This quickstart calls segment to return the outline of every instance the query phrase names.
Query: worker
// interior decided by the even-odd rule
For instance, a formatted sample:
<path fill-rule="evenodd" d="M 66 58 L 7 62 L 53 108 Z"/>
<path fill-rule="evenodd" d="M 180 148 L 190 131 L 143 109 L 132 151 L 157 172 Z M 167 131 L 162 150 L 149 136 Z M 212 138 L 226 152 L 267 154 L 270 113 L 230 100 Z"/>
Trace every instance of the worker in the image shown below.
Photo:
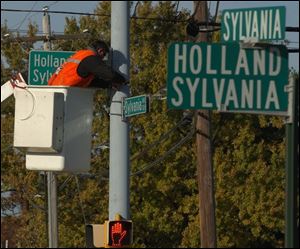
<path fill-rule="evenodd" d="M 108 45 L 104 41 L 98 40 L 91 44 L 91 46 L 84 50 L 77 51 L 74 55 L 67 59 L 65 63 L 59 67 L 49 80 L 47 85 L 54 86 L 63 86 L 86 87 L 92 87 L 107 88 L 111 87 L 115 89 L 115 90 L 119 90 L 122 84 L 126 83 L 126 79 L 120 74 L 104 63 L 103 59 L 109 51 Z"/>

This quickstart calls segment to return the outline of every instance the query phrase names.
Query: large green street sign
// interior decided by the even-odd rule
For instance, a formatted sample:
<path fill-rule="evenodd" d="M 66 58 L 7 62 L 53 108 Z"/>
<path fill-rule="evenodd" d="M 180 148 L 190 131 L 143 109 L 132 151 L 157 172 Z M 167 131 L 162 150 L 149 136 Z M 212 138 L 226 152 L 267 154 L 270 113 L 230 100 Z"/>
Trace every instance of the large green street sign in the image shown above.
<path fill-rule="evenodd" d="M 264 48 L 246 49 L 241 49 L 238 43 L 207 43 L 177 42 L 170 45 L 168 51 L 168 56 L 167 97 L 168 107 L 174 109 L 219 109 L 231 111 L 272 112 L 286 112 L 288 107 L 288 96 L 285 87 L 288 83 L 288 54 L 285 46 L 268 46 Z"/>
<path fill-rule="evenodd" d="M 49 79 L 59 66 L 61 66 L 67 59 L 68 58 L 76 52 L 68 51 L 48 51 L 32 50 L 29 55 L 29 59 L 28 82 L 29 85 L 47 85 Z"/>
<path fill-rule="evenodd" d="M 282 6 L 278 7 L 267 7 L 259 8 L 237 9 L 224 10 L 222 13 L 221 30 L 221 41 L 226 42 L 241 41 L 250 38 L 255 38 L 259 41 L 282 40 L 285 38 L 285 7 Z"/>

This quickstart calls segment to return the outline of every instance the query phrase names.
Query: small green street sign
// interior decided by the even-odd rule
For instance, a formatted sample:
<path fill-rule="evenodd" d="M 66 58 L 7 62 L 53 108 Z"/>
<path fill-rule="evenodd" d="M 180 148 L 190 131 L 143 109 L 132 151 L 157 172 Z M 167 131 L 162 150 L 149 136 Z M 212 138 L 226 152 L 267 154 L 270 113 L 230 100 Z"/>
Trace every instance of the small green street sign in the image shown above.
<path fill-rule="evenodd" d="M 167 102 L 169 108 L 176 109 L 214 109 L 232 111 L 271 112 L 277 113 L 282 112 L 286 112 L 288 107 L 288 94 L 285 87 L 288 83 L 288 54 L 285 46 L 268 46 L 264 48 L 241 49 L 239 43 L 207 43 L 177 42 L 170 45 L 168 51 Z"/>
<path fill-rule="evenodd" d="M 149 96 L 147 95 L 141 95 L 139 96 L 138 96 L 127 98 L 126 97 L 123 101 L 123 115 L 124 117 L 128 117 L 149 112 Z"/>
<path fill-rule="evenodd" d="M 29 55 L 29 59 L 28 82 L 29 85 L 47 85 L 47 83 L 49 79 L 59 66 L 61 66 L 67 59 L 68 58 L 76 52 L 68 51 L 50 51 L 32 50 Z"/>
<path fill-rule="evenodd" d="M 284 6 L 277 7 L 250 8 L 244 9 L 235 9 L 225 10 L 222 12 L 221 31 L 221 42 L 227 42 L 240 41 L 251 38 L 255 38 L 259 41 L 281 40 L 285 39 L 285 15 L 286 11 Z"/>

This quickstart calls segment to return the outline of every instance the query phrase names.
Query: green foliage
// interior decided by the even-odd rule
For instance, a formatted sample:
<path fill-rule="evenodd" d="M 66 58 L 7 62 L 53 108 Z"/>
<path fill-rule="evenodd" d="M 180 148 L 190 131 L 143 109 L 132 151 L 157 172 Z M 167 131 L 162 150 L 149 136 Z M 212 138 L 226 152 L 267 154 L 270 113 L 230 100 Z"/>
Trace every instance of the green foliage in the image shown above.
<path fill-rule="evenodd" d="M 242 115 L 241 114 L 223 117 L 223 122 L 226 122 L 226 126 L 219 133 L 216 143 L 223 145 L 216 147 L 214 157 L 216 188 L 216 196 L 217 208 L 216 212 L 219 243 L 220 247 L 238 247 L 261 246 L 265 245 L 275 247 L 282 246 L 282 240 L 284 224 L 284 145 L 283 141 L 284 135 L 283 123 L 281 119 L 272 117 Z M 281 238 L 279 241 L 277 237 Z"/>
<path fill-rule="evenodd" d="M 212 113 L 213 155 L 218 247 L 282 247 L 284 228 L 284 180 L 285 135 L 283 119 L 272 116 Z M 166 153 L 171 149 L 193 129 L 193 123 L 187 122 L 170 132 L 182 120 L 184 112 L 168 110 L 165 100 L 151 98 L 151 113 L 130 118 L 130 143 L 131 163 L 130 194 L 131 216 L 134 226 L 134 247 L 159 247 L 163 248 L 184 247 L 201 247 L 199 221 L 198 192 L 196 167 L 195 142 L 193 138 L 165 157 Z M 95 95 L 92 154 L 90 175 L 73 176 L 62 174 L 58 175 L 58 203 L 59 243 L 60 247 L 85 247 L 85 224 L 101 224 L 108 219 L 108 174 L 109 154 L 108 150 L 98 150 L 99 146 L 109 142 L 109 118 L 106 109 L 109 105 L 107 91 L 101 90 Z M 16 190 L 15 194 L 1 202 L 8 208 L 16 204 L 22 205 L 22 212 L 20 216 L 7 219 L 8 224 L 18 224 L 15 240 L 23 247 L 47 247 L 46 206 L 47 201 L 43 176 L 36 172 L 26 170 L 24 152 L 13 148 L 13 135 L 14 101 L 12 97 L 1 106 L 1 174 L 2 188 Z M 130 24 L 130 58 L 131 62 L 130 79 L 132 95 L 155 94 L 166 88 L 167 58 L 168 45 L 172 42 L 185 40 L 185 23 L 156 20 L 132 18 Z M 66 18 L 65 34 L 77 34 L 88 28 L 90 34 L 84 39 L 54 42 L 54 50 L 77 50 L 87 47 L 93 39 L 101 38 L 110 43 L 110 17 L 104 16 L 81 16 L 78 21 L 74 18 Z M 9 67 L 7 68 L 1 59 L 1 85 L 9 79 L 12 70 L 25 70 L 28 51 L 17 44 L 1 44 L 1 54 L 5 57 Z M 169 1 L 152 2 L 144 1 L 138 4 L 135 14 L 139 17 L 173 19 L 176 15 L 176 3 Z M 101 1 L 94 12 L 106 16 L 110 12 L 110 1 Z M 34 36 L 37 30 L 36 24 L 30 24 L 28 35 Z M 188 19 L 189 14 L 186 10 L 180 13 L 181 19 Z M 218 32 L 212 36 L 215 41 L 220 40 Z M 3 34 L 8 31 L 5 23 L 1 28 Z M 34 45 L 29 43 L 24 46 L 30 49 Z M 164 159 L 152 165 L 160 156 Z M 131 9 L 136 6 L 132 2 Z"/>

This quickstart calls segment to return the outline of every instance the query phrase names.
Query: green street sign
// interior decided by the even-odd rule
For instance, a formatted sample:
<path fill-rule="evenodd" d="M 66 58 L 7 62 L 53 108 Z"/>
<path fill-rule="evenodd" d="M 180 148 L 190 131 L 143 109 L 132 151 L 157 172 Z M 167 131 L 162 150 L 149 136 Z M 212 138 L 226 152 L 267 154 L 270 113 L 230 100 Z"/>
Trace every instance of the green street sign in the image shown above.
<path fill-rule="evenodd" d="M 225 10 L 222 12 L 221 31 L 221 42 L 227 42 L 240 41 L 251 38 L 255 38 L 259 41 L 281 40 L 285 39 L 285 15 L 286 11 L 284 6 L 277 7 L 252 8 L 244 9 L 237 9 Z"/>
<path fill-rule="evenodd" d="M 126 97 L 123 101 L 123 117 L 128 117 L 149 112 L 149 96 L 145 95 L 142 95 L 133 97 L 127 98 Z"/>
<path fill-rule="evenodd" d="M 67 59 L 68 58 L 76 52 L 68 51 L 48 51 L 32 50 L 29 55 L 29 59 L 28 82 L 29 85 L 47 85 L 47 83 L 49 79 L 59 66 L 61 66 Z"/>
<path fill-rule="evenodd" d="M 288 95 L 284 86 L 288 85 L 288 54 L 285 46 L 268 46 L 264 48 L 241 49 L 238 43 L 205 43 L 179 42 L 170 44 L 168 51 L 167 92 L 167 99 L 168 107 L 174 109 L 215 109 L 231 111 L 270 112 L 286 112 L 288 107 Z"/>

